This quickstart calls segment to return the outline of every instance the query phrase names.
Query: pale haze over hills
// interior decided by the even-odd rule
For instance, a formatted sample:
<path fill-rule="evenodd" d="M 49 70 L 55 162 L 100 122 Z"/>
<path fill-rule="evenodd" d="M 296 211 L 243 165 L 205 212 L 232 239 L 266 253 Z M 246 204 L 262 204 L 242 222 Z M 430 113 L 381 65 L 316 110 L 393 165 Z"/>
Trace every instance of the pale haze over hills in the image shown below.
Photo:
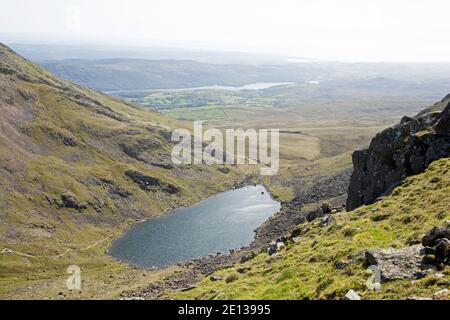
<path fill-rule="evenodd" d="M 26 38 L 43 39 L 71 43 L 105 43 L 125 45 L 184 47 L 218 50 L 272 53 L 326 60 L 365 61 L 448 61 L 450 56 L 450 43 L 440 36 L 450 31 L 450 22 L 447 16 L 450 6 L 446 0 L 380 1 L 373 2 L 352 0 L 334 1 L 329 0 L 303 1 L 286 0 L 282 1 L 212 1 L 200 0 L 184 1 L 180 0 L 154 1 L 131 0 L 126 2 L 114 0 L 105 1 L 65 0 L 55 2 L 50 0 L 36 1 L 19 0 L 3 3 L 0 15 L 0 35 L 4 38 Z"/>

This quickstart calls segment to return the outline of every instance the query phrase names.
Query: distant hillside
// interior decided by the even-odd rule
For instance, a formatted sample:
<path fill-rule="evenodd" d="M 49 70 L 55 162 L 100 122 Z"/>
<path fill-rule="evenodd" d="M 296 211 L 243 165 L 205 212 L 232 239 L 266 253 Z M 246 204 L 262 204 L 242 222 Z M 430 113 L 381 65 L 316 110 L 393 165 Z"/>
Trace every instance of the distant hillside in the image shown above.
<path fill-rule="evenodd" d="M 115 262 L 103 253 L 111 240 L 117 237 L 127 224 L 159 215 L 170 209 L 192 203 L 223 189 L 244 177 L 233 169 L 224 174 L 214 166 L 197 166 L 193 168 L 173 166 L 170 157 L 172 146 L 170 141 L 172 128 L 186 126 L 157 113 L 142 109 L 63 80 L 17 55 L 7 47 L 0 44 L 0 194 L 0 298 L 18 293 L 21 297 L 50 294 L 56 297 L 57 292 L 46 293 L 60 276 L 64 276 L 66 267 L 71 264 L 83 265 L 84 275 L 94 280 L 93 290 L 98 289 L 95 282 L 108 277 L 107 272 L 111 269 L 133 276 L 132 269 Z M 111 289 L 106 294 L 113 294 Z"/>
<path fill-rule="evenodd" d="M 81 59 L 93 60 L 122 58 L 129 59 L 166 60 L 192 60 L 204 63 L 221 64 L 265 65 L 272 64 L 286 64 L 290 61 L 307 61 L 308 59 L 278 55 L 255 53 L 224 51 L 217 51 L 194 49 L 166 47 L 146 47 L 102 45 L 87 45 L 39 44 L 23 43 L 16 39 L 12 39 L 8 43 L 10 47 L 20 54 L 33 61 L 40 62 L 52 60 Z M 9 36 L 3 35 L 7 40 Z"/>
<path fill-rule="evenodd" d="M 104 91 L 115 90 L 134 90 L 174 88 L 197 87 L 217 84 L 222 85 L 242 85 L 262 81 L 269 77 L 260 76 L 264 72 L 272 72 L 266 67 L 258 67 L 239 65 L 230 66 L 205 64 L 191 60 L 147 60 L 125 59 L 105 59 L 103 60 L 69 60 L 41 63 L 46 69 L 62 77 L 93 88 Z M 272 78 L 276 78 L 276 74 Z"/>
<path fill-rule="evenodd" d="M 284 82 L 292 82 L 306 86 L 304 92 L 300 92 L 298 99 L 317 91 L 313 84 L 320 84 L 319 99 L 339 99 L 341 95 L 354 95 L 358 96 L 377 95 L 383 97 L 409 95 L 432 101 L 446 93 L 450 84 L 450 64 L 413 64 L 409 65 L 334 63 L 303 63 L 279 65 L 210 64 L 191 60 L 152 60 L 116 58 L 112 59 L 90 60 L 86 59 L 41 61 L 40 64 L 52 73 L 82 85 L 103 91 L 125 91 L 123 95 L 119 92 L 117 95 L 128 97 L 141 97 L 149 92 L 140 92 L 138 90 L 188 88 L 217 85 L 228 86 L 240 86 L 254 83 L 267 82 L 275 83 Z M 277 94 L 277 88 L 264 90 L 269 94 Z M 289 90 L 280 94 L 290 94 Z"/>

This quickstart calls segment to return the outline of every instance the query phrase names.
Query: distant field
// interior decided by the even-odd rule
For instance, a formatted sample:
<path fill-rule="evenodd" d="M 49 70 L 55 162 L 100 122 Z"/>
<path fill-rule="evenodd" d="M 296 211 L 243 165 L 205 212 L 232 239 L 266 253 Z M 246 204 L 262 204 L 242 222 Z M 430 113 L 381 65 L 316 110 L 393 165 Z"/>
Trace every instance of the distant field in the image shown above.
<path fill-rule="evenodd" d="M 189 121 L 204 120 L 217 120 L 224 119 L 228 118 L 227 114 L 223 106 L 217 106 L 210 105 L 206 106 L 191 108 L 176 108 L 159 110 L 163 113 L 171 117 L 176 119 Z"/>

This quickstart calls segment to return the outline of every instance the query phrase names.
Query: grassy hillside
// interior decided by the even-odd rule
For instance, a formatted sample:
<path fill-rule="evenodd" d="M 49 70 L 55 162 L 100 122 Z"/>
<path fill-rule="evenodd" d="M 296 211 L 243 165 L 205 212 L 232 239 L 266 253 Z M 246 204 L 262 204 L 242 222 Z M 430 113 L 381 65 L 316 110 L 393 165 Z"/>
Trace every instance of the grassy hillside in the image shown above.
<path fill-rule="evenodd" d="M 420 239 L 433 225 L 444 226 L 450 224 L 450 214 L 448 210 L 448 202 L 450 198 L 450 159 L 444 158 L 431 164 L 425 173 L 410 177 L 389 196 L 371 205 L 362 207 L 350 212 L 343 212 L 333 215 L 334 222 L 322 228 L 318 220 L 297 227 L 299 235 L 298 243 L 291 242 L 286 249 L 271 256 L 261 253 L 248 262 L 219 271 L 215 275 L 223 280 L 211 281 L 209 277 L 204 279 L 195 289 L 185 292 L 172 292 L 167 296 L 185 299 L 191 298 L 202 299 L 343 299 L 348 290 L 354 289 L 365 299 L 403 299 L 411 296 L 432 297 L 435 292 L 448 287 L 450 279 L 450 270 L 448 266 L 441 270 L 441 276 L 430 275 L 418 280 L 399 280 L 383 283 L 381 291 L 371 291 L 366 288 L 365 283 L 369 276 L 366 272 L 367 264 L 363 256 L 366 250 L 377 248 L 403 248 Z M 249 270 L 242 274 L 236 270 Z"/>
<path fill-rule="evenodd" d="M 72 264 L 80 265 L 86 286 L 78 295 L 82 297 L 113 297 L 118 284 L 124 289 L 138 284 L 145 279 L 146 272 L 137 270 L 114 261 L 105 254 L 108 244 L 130 224 L 145 218 L 157 216 L 173 208 L 190 204 L 232 185 L 246 175 L 234 169 L 225 175 L 213 166 L 171 166 L 170 154 L 172 146 L 170 139 L 172 129 L 187 126 L 150 110 L 145 110 L 63 80 L 17 55 L 8 48 L 0 44 L 0 192 L 2 196 L 0 200 L 0 297 L 44 297 L 55 298 L 65 287 L 66 267 Z"/>

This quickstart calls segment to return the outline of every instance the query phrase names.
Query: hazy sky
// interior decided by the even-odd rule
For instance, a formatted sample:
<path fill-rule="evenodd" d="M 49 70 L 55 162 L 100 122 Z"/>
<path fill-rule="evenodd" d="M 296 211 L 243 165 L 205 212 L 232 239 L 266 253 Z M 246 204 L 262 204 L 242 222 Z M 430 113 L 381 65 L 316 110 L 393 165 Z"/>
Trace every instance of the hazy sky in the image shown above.
<path fill-rule="evenodd" d="M 51 36 L 71 42 L 77 40 L 92 42 L 100 39 L 119 44 L 170 46 L 254 52 L 279 53 L 319 59 L 382 61 L 450 61 L 450 1 L 445 0 L 252 0 L 60 0 L 0 0 L 0 34 L 22 34 L 31 36 L 37 41 Z"/>

